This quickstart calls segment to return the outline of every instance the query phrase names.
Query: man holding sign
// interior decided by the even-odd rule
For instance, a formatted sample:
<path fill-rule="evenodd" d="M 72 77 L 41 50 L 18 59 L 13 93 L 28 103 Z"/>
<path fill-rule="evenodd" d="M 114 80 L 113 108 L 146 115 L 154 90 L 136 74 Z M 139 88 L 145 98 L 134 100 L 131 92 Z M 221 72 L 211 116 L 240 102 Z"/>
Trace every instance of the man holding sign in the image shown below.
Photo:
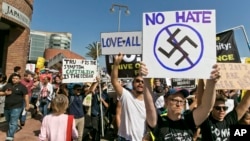
<path fill-rule="evenodd" d="M 186 97 L 190 94 L 187 90 L 179 88 L 170 89 L 169 93 L 166 94 L 164 98 L 165 102 L 165 108 L 169 110 L 167 116 L 158 116 L 157 118 L 157 113 L 153 102 L 151 87 L 149 78 L 144 78 L 144 97 L 146 110 L 147 120 L 148 125 L 151 127 L 155 137 L 157 141 L 181 140 L 191 141 L 194 133 L 197 127 L 202 124 L 205 119 L 209 116 L 209 113 L 212 108 L 214 104 L 215 98 L 215 85 L 220 76 L 219 73 L 219 69 L 217 65 L 214 65 L 212 71 L 210 75 L 210 79 L 207 80 L 203 98 L 202 99 L 202 103 L 194 110 L 183 115 L 182 119 L 182 112 L 184 109 L 186 101 Z M 140 71 L 138 71 L 146 77 L 148 73 L 148 70 L 145 64 L 141 63 Z"/>
<path fill-rule="evenodd" d="M 119 54 L 115 56 L 113 69 L 111 73 L 111 81 L 114 88 L 117 94 L 120 98 L 121 105 L 122 109 L 120 126 L 118 132 L 118 136 L 119 140 L 123 141 L 141 141 L 145 133 L 146 129 L 146 123 L 145 125 L 146 117 L 146 112 L 145 108 L 143 92 L 144 90 L 144 82 L 142 76 L 135 76 L 133 82 L 132 81 L 133 88 L 131 92 L 126 89 L 122 87 L 118 80 L 118 69 L 121 62 L 123 58 L 123 54 L 119 53 L 121 54 Z"/>

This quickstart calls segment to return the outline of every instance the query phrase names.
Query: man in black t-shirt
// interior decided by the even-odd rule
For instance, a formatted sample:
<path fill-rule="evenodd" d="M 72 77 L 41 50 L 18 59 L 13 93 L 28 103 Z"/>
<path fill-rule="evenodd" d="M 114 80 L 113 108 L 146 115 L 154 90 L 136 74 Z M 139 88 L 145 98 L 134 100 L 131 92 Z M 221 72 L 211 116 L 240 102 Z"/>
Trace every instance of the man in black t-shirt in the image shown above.
<path fill-rule="evenodd" d="M 209 117 L 202 123 L 201 128 L 202 137 L 202 141 L 214 141 L 218 140 L 225 141 L 229 140 L 230 134 L 230 126 L 233 125 L 237 124 L 238 122 L 243 116 L 248 109 L 250 105 L 250 91 L 248 90 L 240 103 L 230 112 L 226 115 L 226 111 L 228 108 L 225 104 L 225 103 L 227 99 L 222 95 L 217 95 L 216 101 L 214 106 Z"/>
<path fill-rule="evenodd" d="M 25 101 L 25 110 L 29 110 L 29 100 L 27 88 L 22 84 L 21 85 L 20 80 L 21 76 L 18 74 L 13 74 L 12 79 L 12 83 L 10 83 L 6 84 L 3 88 L 3 90 L 4 91 L 0 92 L 1 97 L 3 95 L 7 96 L 6 97 L 5 102 L 4 113 L 7 123 L 8 121 L 9 127 L 7 134 L 6 141 L 11 141 L 14 139 L 14 135 L 18 127 L 18 120 L 23 108 L 23 101 Z"/>
<path fill-rule="evenodd" d="M 152 91 L 150 84 L 150 79 L 144 77 L 144 87 L 145 85 L 144 94 L 145 105 L 146 109 L 147 123 L 153 131 L 156 141 L 174 141 L 179 140 L 192 141 L 193 135 L 195 130 L 209 115 L 210 110 L 214 104 L 215 98 L 215 85 L 219 77 L 220 77 L 219 73 L 219 69 L 216 64 L 213 67 L 213 71 L 211 72 L 210 79 L 207 80 L 203 98 L 202 99 L 202 104 L 198 106 L 194 111 L 188 112 L 182 116 L 182 113 L 184 109 L 186 101 L 186 97 L 190 94 L 187 90 L 183 89 L 170 89 L 169 93 L 166 94 L 164 99 L 165 103 L 165 108 L 167 108 L 168 112 L 166 117 L 157 117 L 157 115 L 152 96 Z M 144 63 L 141 63 L 141 67 L 139 71 L 144 76 L 148 74 L 147 68 Z"/>

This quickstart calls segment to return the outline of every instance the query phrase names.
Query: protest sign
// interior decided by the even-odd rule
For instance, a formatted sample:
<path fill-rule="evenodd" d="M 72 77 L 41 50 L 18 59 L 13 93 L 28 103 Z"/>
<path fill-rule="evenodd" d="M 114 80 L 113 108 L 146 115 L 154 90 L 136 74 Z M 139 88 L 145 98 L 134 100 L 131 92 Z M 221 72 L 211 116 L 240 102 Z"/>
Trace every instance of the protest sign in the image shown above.
<path fill-rule="evenodd" d="M 118 70 L 118 77 L 120 78 L 124 78 L 135 77 L 139 73 L 138 69 L 139 70 L 141 58 L 141 54 L 138 54 L 134 55 L 124 55 L 123 59 L 120 64 Z M 106 55 L 106 64 L 107 72 L 110 76 L 113 67 L 114 59 L 114 55 Z"/>
<path fill-rule="evenodd" d="M 230 90 L 237 89 L 250 89 L 250 74 L 249 76 L 250 70 L 250 64 L 234 63 L 218 63 L 220 69 L 220 73 L 221 77 L 217 83 L 216 84 L 216 89 L 232 89 Z"/>
<path fill-rule="evenodd" d="M 62 67 L 63 83 L 70 83 L 87 82 L 94 82 L 96 81 L 97 71 L 97 64 L 96 60 L 88 60 L 74 59 L 70 59 L 64 58 L 62 62 L 63 66 Z"/>
<path fill-rule="evenodd" d="M 240 57 L 237 46 L 235 41 L 234 34 L 234 30 L 230 30 L 225 32 L 219 33 L 216 36 L 217 46 L 216 44 L 217 56 L 217 62 L 230 62 L 239 63 L 241 62 Z"/>
<path fill-rule="evenodd" d="M 141 54 L 142 52 L 142 32 L 113 32 L 111 33 L 101 33 L 101 39 L 102 55 L 112 55 L 117 54 L 120 52 L 124 54 Z"/>
<path fill-rule="evenodd" d="M 147 64 L 149 72 L 148 77 L 160 77 L 183 78 L 209 78 L 212 67 L 216 62 L 216 43 L 215 36 L 216 38 L 215 17 L 215 10 L 188 10 L 184 11 L 155 12 L 143 13 L 143 51 L 142 55 L 143 61 Z"/>

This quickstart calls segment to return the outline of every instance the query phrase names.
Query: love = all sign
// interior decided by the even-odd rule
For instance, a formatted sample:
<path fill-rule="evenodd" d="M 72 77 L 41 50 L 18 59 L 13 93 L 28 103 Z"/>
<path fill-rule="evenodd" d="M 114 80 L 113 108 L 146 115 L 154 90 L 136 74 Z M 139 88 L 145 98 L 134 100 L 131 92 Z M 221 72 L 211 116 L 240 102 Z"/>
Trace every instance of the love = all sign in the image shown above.
<path fill-rule="evenodd" d="M 143 13 L 143 50 L 142 54 L 143 61 L 147 64 L 149 72 L 148 77 L 153 77 L 188 78 L 209 78 L 212 67 L 216 62 L 216 43 L 215 36 L 216 38 L 215 10 L 185 10 L 181 11 L 153 12 Z"/>
<path fill-rule="evenodd" d="M 112 55 L 117 54 L 120 52 L 124 54 L 141 54 L 142 52 L 142 32 L 140 31 L 137 31 L 133 32 L 115 32 L 105 33 L 101 33 L 101 44 L 102 50 L 101 54 L 104 55 Z"/>

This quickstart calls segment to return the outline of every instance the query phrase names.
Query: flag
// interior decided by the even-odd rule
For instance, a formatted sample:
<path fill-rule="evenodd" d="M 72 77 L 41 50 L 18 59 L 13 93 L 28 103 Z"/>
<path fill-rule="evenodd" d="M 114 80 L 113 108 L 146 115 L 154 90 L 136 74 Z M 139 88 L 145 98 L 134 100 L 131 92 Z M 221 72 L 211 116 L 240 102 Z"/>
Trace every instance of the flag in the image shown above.
<path fill-rule="evenodd" d="M 217 62 L 237 63 L 240 63 L 241 61 L 237 46 L 235 40 L 234 35 L 234 31 L 232 30 L 230 30 L 225 32 L 219 33 L 216 36 L 216 42 L 217 58 Z"/>

